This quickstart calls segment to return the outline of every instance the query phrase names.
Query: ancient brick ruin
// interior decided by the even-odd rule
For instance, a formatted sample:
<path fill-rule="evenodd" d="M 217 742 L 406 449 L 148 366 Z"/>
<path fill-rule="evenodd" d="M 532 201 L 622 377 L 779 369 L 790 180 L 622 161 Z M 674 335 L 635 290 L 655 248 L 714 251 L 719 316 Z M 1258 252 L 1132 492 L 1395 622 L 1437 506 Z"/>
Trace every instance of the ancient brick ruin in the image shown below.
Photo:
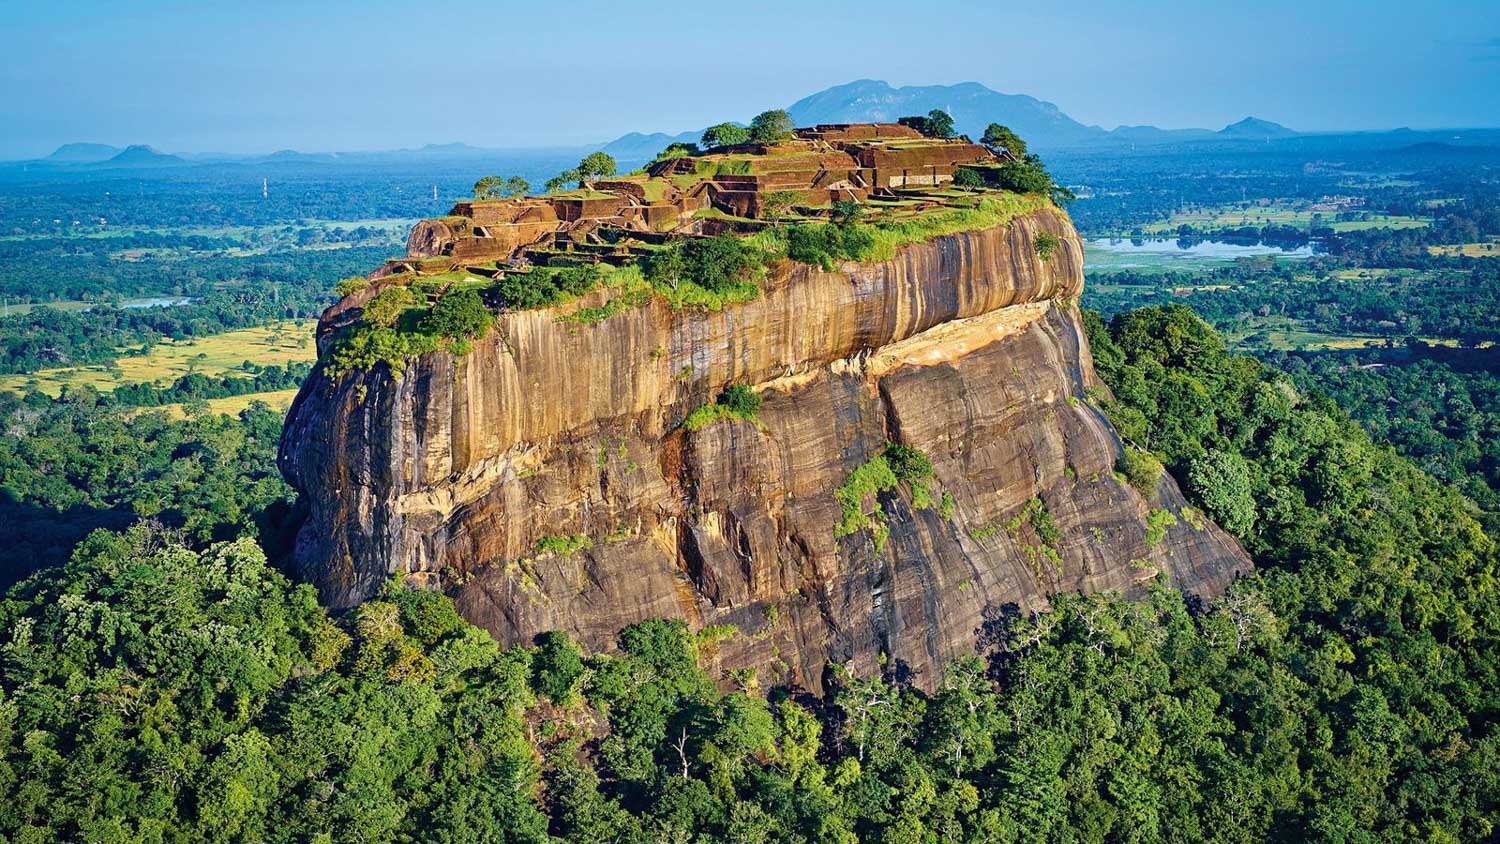
<path fill-rule="evenodd" d="M 629 261 L 669 238 L 753 230 L 768 223 L 768 197 L 791 219 L 825 217 L 836 200 L 852 200 L 867 204 L 897 218 L 935 208 L 972 204 L 972 200 L 946 187 L 961 166 L 993 164 L 998 159 L 992 151 L 965 138 L 935 140 L 899 124 L 824 124 L 796 130 L 790 139 L 772 144 L 750 143 L 657 161 L 640 173 L 586 183 L 579 189 L 539 196 L 458 202 L 447 217 L 423 221 L 410 234 L 406 258 L 393 260 L 372 276 L 429 275 L 461 270 L 492 277 L 520 264 L 547 265 Z"/>

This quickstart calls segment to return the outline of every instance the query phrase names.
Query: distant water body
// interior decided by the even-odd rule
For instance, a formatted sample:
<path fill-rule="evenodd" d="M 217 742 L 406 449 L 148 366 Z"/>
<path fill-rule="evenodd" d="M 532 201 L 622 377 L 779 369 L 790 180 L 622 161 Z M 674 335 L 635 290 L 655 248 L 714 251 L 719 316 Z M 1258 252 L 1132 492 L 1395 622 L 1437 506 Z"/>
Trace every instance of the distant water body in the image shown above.
<path fill-rule="evenodd" d="M 1085 268 L 1092 271 L 1180 269 L 1185 270 L 1225 265 L 1241 258 L 1273 256 L 1293 260 L 1305 260 L 1316 253 L 1316 244 L 1284 245 L 1263 242 L 1158 238 L 1126 239 L 1096 238 L 1085 241 Z"/>
<path fill-rule="evenodd" d="M 191 297 L 157 297 L 126 300 L 120 303 L 118 307 L 122 309 L 134 309 L 156 307 L 171 307 L 188 304 L 195 300 Z M 91 306 L 82 310 L 93 310 Z"/>

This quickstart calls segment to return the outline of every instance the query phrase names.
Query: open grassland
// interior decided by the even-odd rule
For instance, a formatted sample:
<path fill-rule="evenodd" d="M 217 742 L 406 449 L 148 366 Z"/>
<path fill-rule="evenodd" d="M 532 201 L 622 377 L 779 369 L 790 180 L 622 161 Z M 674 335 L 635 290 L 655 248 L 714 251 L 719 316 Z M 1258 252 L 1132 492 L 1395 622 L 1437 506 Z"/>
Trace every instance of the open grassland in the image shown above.
<path fill-rule="evenodd" d="M 1311 208 L 1288 205 L 1245 205 L 1209 208 L 1175 214 L 1167 220 L 1142 227 L 1146 234 L 1174 234 L 1181 225 L 1189 225 L 1199 229 L 1236 228 L 1248 226 L 1261 227 L 1272 225 L 1308 227 L 1316 214 L 1319 218 L 1319 224 L 1337 231 L 1351 231 L 1378 228 L 1402 229 L 1424 227 L 1432 224 L 1429 218 L 1390 215 L 1354 210 L 1359 219 L 1338 220 L 1338 211 L 1314 212 Z"/>
<path fill-rule="evenodd" d="M 1223 327 L 1222 334 L 1231 347 L 1242 351 L 1263 350 L 1288 351 L 1340 351 L 1383 347 L 1390 343 L 1401 345 L 1402 339 L 1398 337 L 1354 334 L 1319 333 L 1304 321 L 1275 316 L 1249 318 L 1237 325 Z M 1420 337 L 1422 341 L 1431 346 L 1458 347 L 1458 341 L 1452 338 Z"/>
<path fill-rule="evenodd" d="M 235 416 L 257 401 L 262 402 L 278 412 L 284 413 L 288 410 L 298 391 L 297 389 L 262 392 L 207 400 L 206 404 L 211 413 Z M 182 403 L 162 405 L 159 409 L 165 411 L 173 418 L 186 418 L 188 408 Z M 159 408 L 150 408 L 142 410 L 155 410 Z"/>
<path fill-rule="evenodd" d="M 1337 270 L 1332 274 L 1338 279 L 1344 281 L 1369 281 L 1399 279 L 1416 275 L 1417 271 L 1401 268 L 1365 267 L 1367 268 L 1358 268 Z"/>
<path fill-rule="evenodd" d="M 1472 257 L 1476 258 L 1493 257 L 1500 258 L 1500 241 L 1487 241 L 1435 246 L 1428 246 L 1428 252 L 1434 255 L 1441 255 L 1453 257 Z"/>
<path fill-rule="evenodd" d="M 0 376 L 0 389 L 22 391 L 33 386 L 50 395 L 58 395 L 64 386 L 81 387 L 87 385 L 104 392 L 121 383 L 150 383 L 166 385 L 191 372 L 214 377 L 241 370 L 245 360 L 260 365 L 284 365 L 289 362 L 312 362 L 317 358 L 313 338 L 315 320 L 284 321 L 275 325 L 244 329 L 192 340 L 176 342 L 166 338 L 148 352 L 119 357 L 116 367 L 98 365 L 53 369 L 27 375 Z"/>

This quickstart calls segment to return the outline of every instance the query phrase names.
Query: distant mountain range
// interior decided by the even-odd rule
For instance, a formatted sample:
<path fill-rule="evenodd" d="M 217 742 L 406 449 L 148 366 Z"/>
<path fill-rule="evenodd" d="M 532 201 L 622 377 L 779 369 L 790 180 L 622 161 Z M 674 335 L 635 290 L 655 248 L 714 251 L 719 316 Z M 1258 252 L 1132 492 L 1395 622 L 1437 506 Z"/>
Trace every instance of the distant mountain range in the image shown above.
<path fill-rule="evenodd" d="M 121 148 L 103 144 L 91 143 L 69 143 L 61 146 L 44 160 L 57 163 L 94 163 L 106 161 L 123 152 Z"/>
<path fill-rule="evenodd" d="M 1127 126 L 1111 131 L 1076 121 L 1053 104 L 1026 95 L 1000 93 L 974 81 L 951 85 L 894 87 L 883 81 L 866 79 L 832 87 L 799 100 L 786 108 L 796 125 L 803 126 L 822 123 L 893 122 L 906 115 L 924 115 L 936 108 L 950 113 L 959 132 L 978 139 L 991 121 L 1010 127 L 1038 149 L 1056 149 L 1112 142 L 1141 144 L 1209 140 L 1258 140 L 1289 137 L 1299 133 L 1279 124 L 1250 116 L 1217 132 L 1209 129 L 1163 129 L 1153 126 Z M 630 133 L 607 144 L 604 149 L 619 158 L 648 157 L 673 142 L 695 142 L 702 131 L 671 135 L 663 133 Z"/>
<path fill-rule="evenodd" d="M 923 115 L 936 108 L 952 114 L 958 132 L 977 139 L 991 121 L 1008 125 L 1041 152 L 1086 148 L 1119 148 L 1186 143 L 1294 142 L 1326 136 L 1300 133 L 1274 122 L 1250 116 L 1221 129 L 1164 129 L 1153 126 L 1123 126 L 1110 130 L 1077 121 L 1053 104 L 1026 95 L 1000 93 L 974 81 L 950 85 L 894 87 L 884 81 L 864 79 L 828 88 L 786 107 L 796 125 L 896 120 L 906 115 Z M 466 161 L 476 159 L 561 158 L 602 148 L 622 163 L 634 166 L 672 144 L 698 142 L 702 129 L 675 134 L 632 132 L 603 144 L 531 149 L 492 149 L 460 143 L 426 145 L 421 148 L 374 152 L 301 152 L 287 149 L 267 155 L 167 154 L 143 145 L 122 148 L 96 143 L 67 143 L 47 157 L 27 164 L 55 165 L 61 168 L 160 168 L 209 163 L 336 165 L 341 164 L 392 165 Z M 1414 132 L 1404 129 L 1392 132 L 1360 133 L 1366 143 L 1377 143 L 1450 140 L 1440 132 Z"/>
<path fill-rule="evenodd" d="M 134 145 L 124 148 L 92 143 L 69 143 L 61 146 L 48 157 L 22 162 L 31 165 L 55 165 L 59 168 L 80 169 L 167 168 L 206 164 L 338 165 L 342 164 L 391 165 L 445 161 L 467 161 L 481 159 L 531 157 L 546 158 L 593 151 L 597 146 L 580 146 L 575 148 L 503 149 L 482 148 L 462 143 L 431 144 L 415 149 L 349 152 L 304 152 L 287 149 L 268 154 L 240 155 L 221 153 L 165 153 L 147 145 Z"/>

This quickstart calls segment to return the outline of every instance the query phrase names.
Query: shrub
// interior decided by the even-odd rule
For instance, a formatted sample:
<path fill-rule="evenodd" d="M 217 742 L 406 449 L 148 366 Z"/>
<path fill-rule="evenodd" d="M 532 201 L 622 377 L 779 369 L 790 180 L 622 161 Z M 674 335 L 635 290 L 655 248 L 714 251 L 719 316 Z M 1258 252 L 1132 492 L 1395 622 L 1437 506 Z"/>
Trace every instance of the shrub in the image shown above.
<path fill-rule="evenodd" d="M 341 279 L 335 284 L 335 294 L 341 299 L 355 292 L 368 288 L 371 283 L 369 279 L 364 276 L 354 276 Z"/>
<path fill-rule="evenodd" d="M 1178 523 L 1178 519 L 1171 511 L 1164 509 L 1154 509 L 1148 514 L 1145 538 L 1146 547 L 1155 547 L 1164 539 L 1168 528 Z"/>
<path fill-rule="evenodd" d="M 1037 235 L 1034 241 L 1034 247 L 1037 254 L 1042 261 L 1049 261 L 1060 245 L 1060 239 L 1055 235 L 1046 232 L 1042 232 Z"/>
<path fill-rule="evenodd" d="M 802 263 L 820 266 L 825 270 L 832 270 L 842 248 L 841 240 L 837 236 L 835 225 L 804 224 L 790 227 L 786 232 L 786 252 L 789 259 Z"/>
<path fill-rule="evenodd" d="M 434 335 L 457 339 L 480 339 L 487 334 L 493 322 L 493 317 L 484 305 L 477 292 L 473 288 L 449 292 L 439 299 L 422 322 L 422 330 Z"/>
<path fill-rule="evenodd" d="M 386 362 L 393 376 L 399 377 L 403 373 L 406 357 L 435 351 L 440 347 L 437 337 L 420 333 L 404 332 L 391 328 L 362 325 L 354 328 L 337 343 L 327 357 L 326 370 L 328 375 L 335 380 L 350 372 L 369 370 L 380 362 Z"/>
<path fill-rule="evenodd" d="M 719 398 L 719 403 L 728 408 L 730 412 L 742 418 L 751 418 L 757 414 L 763 403 L 763 398 L 746 384 L 735 384 L 726 388 Z"/>
<path fill-rule="evenodd" d="M 718 421 L 732 419 L 743 421 L 754 421 L 763 401 L 762 397 L 746 384 L 735 384 L 726 388 L 714 403 L 702 406 L 691 412 L 682 424 L 689 431 L 698 431 Z"/>
<path fill-rule="evenodd" d="M 858 221 L 863 215 L 864 209 L 856 200 L 836 200 L 831 205 L 830 217 L 837 224 L 848 224 Z"/>
<path fill-rule="evenodd" d="M 690 157 L 698 155 L 702 152 L 697 144 L 691 143 L 672 143 L 656 155 L 652 162 L 653 163 L 676 158 Z"/>
<path fill-rule="evenodd" d="M 362 320 L 370 325 L 382 328 L 392 328 L 400 315 L 413 305 L 414 298 L 410 289 L 402 285 L 383 289 L 365 305 L 362 314 Z"/>
<path fill-rule="evenodd" d="M 646 259 L 644 270 L 647 281 L 671 300 L 674 306 L 693 305 L 715 310 L 729 303 L 746 301 L 758 297 L 760 290 L 754 278 L 763 265 L 758 251 L 732 234 L 708 238 L 696 238 L 672 243 Z"/>
<path fill-rule="evenodd" d="M 955 170 L 953 177 L 953 185 L 968 188 L 981 188 L 985 186 L 985 181 L 978 171 L 972 168 L 962 167 Z"/>
<path fill-rule="evenodd" d="M 841 518 L 835 529 L 835 537 L 840 538 L 869 528 L 875 537 L 877 550 L 883 547 L 888 531 L 881 506 L 877 500 L 872 515 L 866 515 L 863 509 L 864 498 L 897 488 L 900 483 L 906 483 L 911 491 L 914 509 L 923 509 L 933 506 L 931 493 L 925 482 L 934 473 L 930 459 L 920 450 L 890 442 L 882 453 L 857 467 L 833 494 L 841 506 Z M 945 495 L 945 504 L 952 498 Z"/>
<path fill-rule="evenodd" d="M 833 270 L 839 260 L 867 260 L 875 252 L 876 238 L 874 231 L 868 226 L 852 222 L 847 223 L 807 224 L 793 226 L 787 229 L 785 237 L 787 257 L 798 262 L 817 265 L 828 271 Z"/>
<path fill-rule="evenodd" d="M 1151 453 L 1134 447 L 1127 446 L 1117 465 L 1117 469 L 1125 478 L 1128 483 L 1144 496 L 1150 497 L 1154 493 L 1157 485 L 1164 471 L 1162 463 Z"/>
<path fill-rule="evenodd" d="M 570 556 L 580 551 L 592 548 L 592 540 L 586 535 L 579 534 L 570 536 L 562 535 L 547 535 L 538 540 L 535 547 L 536 553 L 541 554 L 549 553 L 564 557 Z"/>
<path fill-rule="evenodd" d="M 920 450 L 907 446 L 893 443 L 887 446 L 884 456 L 898 481 L 909 482 L 918 481 L 930 477 L 933 473 L 933 467 L 929 458 Z"/>

